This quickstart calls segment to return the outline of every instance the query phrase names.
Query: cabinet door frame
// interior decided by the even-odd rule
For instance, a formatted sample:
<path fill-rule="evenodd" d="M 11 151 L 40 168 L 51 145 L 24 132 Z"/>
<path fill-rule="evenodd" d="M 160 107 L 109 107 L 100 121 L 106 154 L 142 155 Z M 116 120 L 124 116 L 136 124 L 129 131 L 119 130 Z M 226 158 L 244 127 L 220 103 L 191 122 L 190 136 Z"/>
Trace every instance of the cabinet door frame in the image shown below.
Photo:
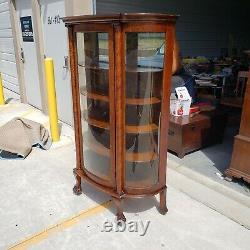
<path fill-rule="evenodd" d="M 118 169 L 121 169 L 120 180 L 117 180 L 117 183 L 121 183 L 121 189 L 125 192 L 127 196 L 150 195 L 154 195 L 166 187 L 166 175 L 168 130 L 169 122 L 170 98 L 170 89 L 172 72 L 173 54 L 173 43 L 175 28 L 173 23 L 167 23 L 145 22 L 141 21 L 136 23 L 123 23 L 120 38 L 115 40 L 116 52 L 121 55 L 121 62 L 114 64 L 119 68 L 118 72 L 121 71 L 121 82 L 120 86 L 116 86 L 117 97 L 121 99 L 115 101 L 119 102 L 118 108 L 116 124 L 117 128 L 117 137 L 116 146 L 118 154 L 116 156 L 116 160 L 119 165 Z M 158 177 L 158 181 L 154 186 L 136 187 L 125 187 L 125 166 L 126 168 L 125 159 L 126 152 L 125 145 L 125 109 L 126 105 L 125 94 L 126 74 L 125 67 L 125 34 L 128 32 L 138 32 L 161 33 L 165 33 L 165 47 L 163 68 L 162 93 L 161 105 L 160 128 L 159 154 Z M 114 60 L 118 60 L 116 56 Z"/>
<path fill-rule="evenodd" d="M 114 63 L 114 32 L 112 24 L 105 24 L 83 23 L 81 24 L 75 24 L 68 27 L 69 31 L 69 44 L 71 61 L 71 67 L 74 71 L 71 71 L 73 104 L 74 118 L 75 134 L 76 150 L 77 170 L 83 171 L 85 178 L 89 178 L 91 183 L 93 180 L 97 185 L 101 185 L 105 190 L 105 188 L 114 190 L 116 188 L 115 153 L 116 144 L 115 137 L 115 89 L 114 76 L 115 72 Z M 77 44 L 76 33 L 80 33 L 89 32 L 102 32 L 108 34 L 108 45 L 109 67 L 109 118 L 110 140 L 110 158 L 111 180 L 110 182 L 102 179 L 88 171 L 84 166 L 83 146 L 84 140 L 82 132 L 81 111 L 80 102 L 79 79 L 78 71 Z"/>

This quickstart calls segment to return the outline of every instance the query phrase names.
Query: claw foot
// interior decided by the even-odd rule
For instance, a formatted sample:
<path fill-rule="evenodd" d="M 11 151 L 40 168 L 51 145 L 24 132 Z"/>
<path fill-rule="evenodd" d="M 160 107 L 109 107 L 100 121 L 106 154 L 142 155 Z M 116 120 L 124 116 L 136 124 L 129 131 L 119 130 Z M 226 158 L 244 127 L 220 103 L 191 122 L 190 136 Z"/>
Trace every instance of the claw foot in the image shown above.
<path fill-rule="evenodd" d="M 73 174 L 76 178 L 77 172 L 76 174 L 77 168 L 74 168 L 73 170 Z"/>
<path fill-rule="evenodd" d="M 166 207 L 162 208 L 160 208 L 159 211 L 160 214 L 164 215 L 168 212 L 168 208 Z"/>
<path fill-rule="evenodd" d="M 117 216 L 117 224 L 120 225 L 123 223 L 121 222 L 126 222 L 126 218 L 123 213 L 115 215 Z"/>
<path fill-rule="evenodd" d="M 82 194 L 82 190 L 81 186 L 75 185 L 73 188 L 73 193 L 78 196 Z"/>

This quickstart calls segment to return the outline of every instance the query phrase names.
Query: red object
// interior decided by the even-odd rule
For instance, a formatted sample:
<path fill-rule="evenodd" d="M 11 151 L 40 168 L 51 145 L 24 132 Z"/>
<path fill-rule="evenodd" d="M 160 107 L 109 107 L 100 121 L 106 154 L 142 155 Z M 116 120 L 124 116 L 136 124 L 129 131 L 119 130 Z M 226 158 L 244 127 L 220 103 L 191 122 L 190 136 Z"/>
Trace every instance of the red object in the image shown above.
<path fill-rule="evenodd" d="M 212 106 L 210 102 L 199 102 L 201 103 L 196 103 L 196 106 L 200 106 L 198 107 L 205 106 Z"/>
<path fill-rule="evenodd" d="M 191 106 L 190 108 L 190 112 L 188 113 L 192 114 L 200 111 L 200 107 L 198 106 Z"/>
<path fill-rule="evenodd" d="M 178 109 L 177 114 L 179 115 L 183 115 L 183 106 L 182 106 Z"/>

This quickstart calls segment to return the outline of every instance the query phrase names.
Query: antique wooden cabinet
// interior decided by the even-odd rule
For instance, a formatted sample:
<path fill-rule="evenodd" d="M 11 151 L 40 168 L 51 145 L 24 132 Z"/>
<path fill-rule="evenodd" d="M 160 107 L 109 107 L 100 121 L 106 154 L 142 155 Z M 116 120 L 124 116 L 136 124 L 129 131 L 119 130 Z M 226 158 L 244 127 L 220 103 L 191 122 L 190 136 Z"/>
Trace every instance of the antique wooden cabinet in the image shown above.
<path fill-rule="evenodd" d="M 199 149 L 218 143 L 222 143 L 227 119 L 227 117 L 225 113 L 217 111 L 204 111 L 192 117 L 189 116 L 177 117 L 171 115 L 169 120 L 168 145 L 168 149 L 176 153 L 179 158 L 183 158 L 186 154 Z"/>
<path fill-rule="evenodd" d="M 250 70 L 248 74 L 248 79 L 245 93 L 243 106 L 241 118 L 241 122 L 240 127 L 239 134 L 235 136 L 234 145 L 230 166 L 226 171 L 226 175 L 230 177 L 242 178 L 249 183 L 250 183 Z"/>
<path fill-rule="evenodd" d="M 173 44 L 176 16 L 164 14 L 117 14 L 113 15 L 97 15 L 69 17 L 63 18 L 68 29 L 73 102 L 77 165 L 74 171 L 76 178 L 76 184 L 73 189 L 74 193 L 78 195 L 82 193 L 81 180 L 84 180 L 110 195 L 111 195 L 117 208 L 117 220 L 125 220 L 122 205 L 123 199 L 127 197 L 142 197 L 160 194 L 160 210 L 163 214 L 167 212 L 166 201 L 166 173 L 167 139 L 169 116 L 170 82 L 172 72 Z M 163 43 L 163 49 L 159 49 Z"/>

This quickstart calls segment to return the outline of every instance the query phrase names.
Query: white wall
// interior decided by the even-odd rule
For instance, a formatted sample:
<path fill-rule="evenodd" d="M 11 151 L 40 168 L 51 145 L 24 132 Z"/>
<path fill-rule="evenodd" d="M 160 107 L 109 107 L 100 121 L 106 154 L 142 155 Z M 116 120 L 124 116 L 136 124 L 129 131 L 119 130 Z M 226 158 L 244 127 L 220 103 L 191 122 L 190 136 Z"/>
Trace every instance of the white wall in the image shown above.
<path fill-rule="evenodd" d="M 8 0 L 0 0 L 0 71 L 2 74 L 4 86 L 9 89 L 17 93 L 19 93 L 19 91 L 16 66 L 14 49 L 12 31 L 11 27 L 10 14 L 9 9 Z"/>
<path fill-rule="evenodd" d="M 97 14 L 106 13 L 129 12 L 163 12 L 181 15 L 177 22 L 177 36 L 181 46 L 182 54 L 185 56 L 193 56 L 204 55 L 210 57 L 212 57 L 220 55 L 220 48 L 224 48 L 229 46 L 229 33 L 233 39 L 231 46 L 235 46 L 241 49 L 246 47 L 250 47 L 249 25 L 250 1 L 246 0 L 237 1 L 233 0 L 177 0 L 136 0 L 132 1 L 128 0 L 96 0 L 96 8 Z"/>

